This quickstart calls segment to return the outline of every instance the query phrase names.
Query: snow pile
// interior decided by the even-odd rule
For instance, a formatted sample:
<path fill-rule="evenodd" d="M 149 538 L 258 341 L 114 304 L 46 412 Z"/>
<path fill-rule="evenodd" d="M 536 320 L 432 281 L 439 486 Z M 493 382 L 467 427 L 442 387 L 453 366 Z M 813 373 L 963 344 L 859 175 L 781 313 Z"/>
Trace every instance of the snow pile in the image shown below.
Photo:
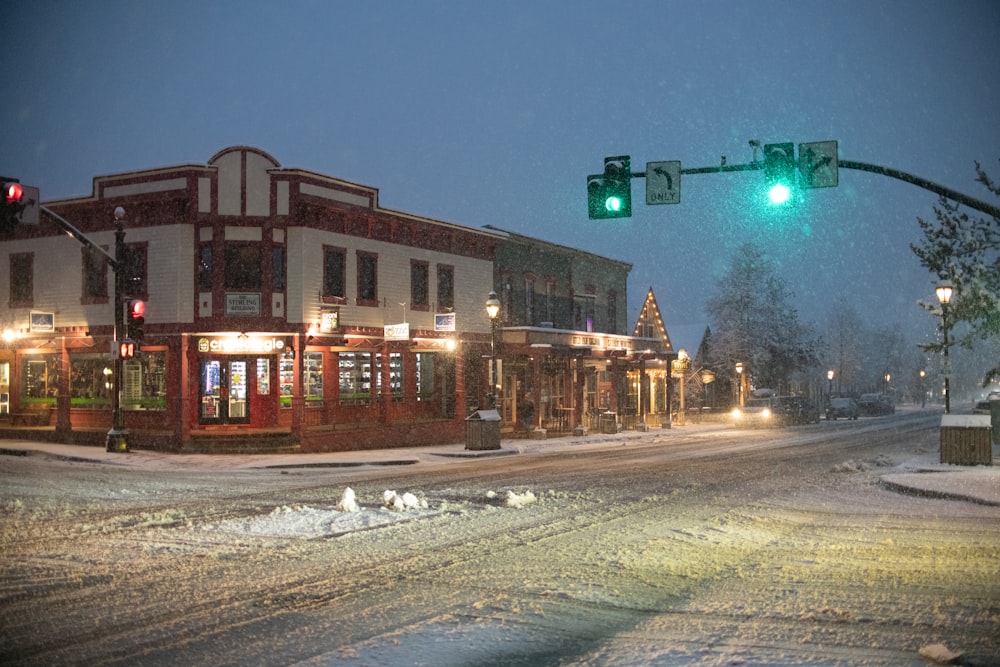
<path fill-rule="evenodd" d="M 382 504 L 366 508 L 359 503 L 355 491 L 347 486 L 335 507 L 315 507 L 301 504 L 279 506 L 267 514 L 225 520 L 218 523 L 202 526 L 202 530 L 266 537 L 302 538 L 311 539 L 336 536 L 391 524 L 406 520 L 439 514 L 444 508 L 431 510 L 426 501 L 409 492 L 401 494 L 388 490 L 383 493 Z"/>
<path fill-rule="evenodd" d="M 862 472 L 868 471 L 876 467 L 888 467 L 893 465 L 893 461 L 884 455 L 880 455 L 870 461 L 858 461 L 851 459 L 836 465 L 831 468 L 831 472 L 839 473 Z"/>
<path fill-rule="evenodd" d="M 352 488 L 346 487 L 341 499 L 335 508 L 339 511 L 344 512 L 358 512 L 360 509 L 356 501 L 355 493 Z"/>
<path fill-rule="evenodd" d="M 521 494 L 519 494 L 511 490 L 508 490 L 506 496 L 506 506 L 520 509 L 526 505 L 536 502 L 537 498 L 532 491 L 528 490 Z"/>
<path fill-rule="evenodd" d="M 395 490 L 386 490 L 383 494 L 384 504 L 386 508 L 396 511 L 403 511 L 421 509 L 428 509 L 428 503 L 424 500 L 419 499 L 412 493 L 406 492 L 401 495 L 397 494 Z"/>

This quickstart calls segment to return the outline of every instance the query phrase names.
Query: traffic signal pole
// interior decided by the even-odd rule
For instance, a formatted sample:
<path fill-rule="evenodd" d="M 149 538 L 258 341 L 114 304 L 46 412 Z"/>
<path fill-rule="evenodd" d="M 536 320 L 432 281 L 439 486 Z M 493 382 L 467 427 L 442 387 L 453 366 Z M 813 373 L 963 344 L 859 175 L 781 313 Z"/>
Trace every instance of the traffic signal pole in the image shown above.
<path fill-rule="evenodd" d="M 111 402 L 112 406 L 112 425 L 107 435 L 106 448 L 109 452 L 129 452 L 128 431 L 124 425 L 124 417 L 122 405 L 124 362 L 117 347 L 117 342 L 124 338 L 125 326 L 125 318 L 123 302 L 125 289 L 125 233 L 123 227 L 125 212 L 121 206 L 114 209 L 115 229 L 115 247 L 113 256 L 96 244 L 71 223 L 46 207 L 40 208 L 48 216 L 67 234 L 88 248 L 101 254 L 115 274 L 113 306 L 114 344 Z"/>

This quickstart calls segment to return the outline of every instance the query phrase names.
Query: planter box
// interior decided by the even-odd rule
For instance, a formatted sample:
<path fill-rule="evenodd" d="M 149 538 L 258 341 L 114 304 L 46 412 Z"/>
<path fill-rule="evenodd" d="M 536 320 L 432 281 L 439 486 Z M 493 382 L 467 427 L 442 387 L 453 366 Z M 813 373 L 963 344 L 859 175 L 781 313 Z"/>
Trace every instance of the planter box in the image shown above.
<path fill-rule="evenodd" d="M 940 463 L 960 465 L 992 465 L 992 441 L 990 417 L 986 415 L 944 415 L 941 422 L 940 433 Z"/>

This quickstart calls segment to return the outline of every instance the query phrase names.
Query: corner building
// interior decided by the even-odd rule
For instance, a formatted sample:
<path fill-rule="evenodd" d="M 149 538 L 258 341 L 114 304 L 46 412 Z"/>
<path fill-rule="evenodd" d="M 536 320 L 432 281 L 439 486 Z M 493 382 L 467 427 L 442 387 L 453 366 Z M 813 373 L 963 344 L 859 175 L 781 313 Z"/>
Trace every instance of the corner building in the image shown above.
<path fill-rule="evenodd" d="M 483 306 L 488 293 L 497 287 L 497 252 L 511 237 L 499 230 L 477 229 L 380 208 L 377 189 L 299 169 L 283 168 L 273 157 L 256 148 L 239 146 L 222 150 L 205 163 L 95 177 L 91 197 L 44 203 L 44 207 L 75 226 L 97 249 L 68 236 L 45 210 L 37 225 L 21 225 L 0 242 L 0 260 L 10 267 L 0 273 L 0 295 L 10 295 L 0 309 L 5 336 L 0 351 L 0 429 L 0 435 L 33 433 L 56 441 L 103 443 L 111 421 L 110 351 L 114 338 L 114 290 L 114 274 L 105 258 L 115 253 L 115 208 L 124 208 L 126 296 L 147 302 L 141 354 L 124 363 L 121 403 L 132 447 L 208 451 L 298 446 L 303 451 L 329 451 L 462 441 L 467 413 L 480 405 L 488 389 L 488 358 L 493 348 L 491 324 Z"/>

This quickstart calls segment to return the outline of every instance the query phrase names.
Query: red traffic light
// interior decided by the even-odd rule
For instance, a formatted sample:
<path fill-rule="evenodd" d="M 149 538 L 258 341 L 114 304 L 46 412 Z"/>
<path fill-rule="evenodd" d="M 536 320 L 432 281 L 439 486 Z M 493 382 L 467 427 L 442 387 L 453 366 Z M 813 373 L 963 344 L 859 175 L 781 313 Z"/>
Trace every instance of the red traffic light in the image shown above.
<path fill-rule="evenodd" d="M 23 187 L 20 183 L 12 182 L 4 185 L 4 194 L 6 202 L 11 203 L 20 203 L 23 197 L 24 191 Z"/>
<path fill-rule="evenodd" d="M 145 302 L 137 299 L 129 300 L 128 307 L 128 317 L 133 319 L 143 317 L 145 310 Z"/>

